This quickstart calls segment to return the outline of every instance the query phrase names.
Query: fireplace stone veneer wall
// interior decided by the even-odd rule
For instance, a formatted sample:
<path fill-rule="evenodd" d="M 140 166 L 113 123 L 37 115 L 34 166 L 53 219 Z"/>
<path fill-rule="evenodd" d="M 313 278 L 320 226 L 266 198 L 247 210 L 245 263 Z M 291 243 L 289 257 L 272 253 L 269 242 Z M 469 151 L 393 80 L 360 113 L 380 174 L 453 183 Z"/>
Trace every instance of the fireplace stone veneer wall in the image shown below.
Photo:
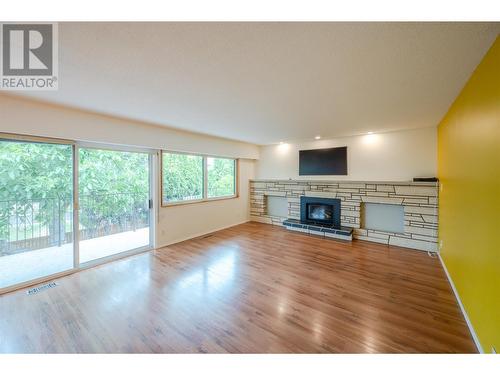
<path fill-rule="evenodd" d="M 314 181 L 294 180 L 250 180 L 250 210 L 251 220 L 264 223 L 279 225 L 287 218 L 300 219 L 300 196 L 335 198 L 341 199 L 341 225 L 354 228 L 354 238 L 381 243 L 428 251 L 437 251 L 438 205 L 438 183 L 386 182 Z M 398 233 L 362 228 L 361 217 L 362 202 L 402 205 L 404 209 L 404 233 Z M 288 206 L 288 217 L 272 216 L 268 215 L 266 204 L 267 200 L 266 196 L 276 196 L 286 198 Z"/>

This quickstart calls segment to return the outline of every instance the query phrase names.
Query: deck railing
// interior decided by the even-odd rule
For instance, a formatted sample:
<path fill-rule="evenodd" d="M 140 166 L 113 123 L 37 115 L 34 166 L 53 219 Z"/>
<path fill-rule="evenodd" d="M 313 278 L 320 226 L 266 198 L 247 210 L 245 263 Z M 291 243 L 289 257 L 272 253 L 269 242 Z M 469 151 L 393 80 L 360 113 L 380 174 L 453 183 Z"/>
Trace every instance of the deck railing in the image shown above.
<path fill-rule="evenodd" d="M 73 241 L 73 202 L 72 197 L 56 197 L 54 198 L 28 199 L 11 199 L 0 201 L 0 256 L 13 254 L 48 247 L 64 245 Z M 80 195 L 79 200 L 80 209 L 79 214 L 79 240 L 83 240 L 149 227 L 149 198 L 147 193 L 123 192 L 125 193 L 109 193 Z"/>

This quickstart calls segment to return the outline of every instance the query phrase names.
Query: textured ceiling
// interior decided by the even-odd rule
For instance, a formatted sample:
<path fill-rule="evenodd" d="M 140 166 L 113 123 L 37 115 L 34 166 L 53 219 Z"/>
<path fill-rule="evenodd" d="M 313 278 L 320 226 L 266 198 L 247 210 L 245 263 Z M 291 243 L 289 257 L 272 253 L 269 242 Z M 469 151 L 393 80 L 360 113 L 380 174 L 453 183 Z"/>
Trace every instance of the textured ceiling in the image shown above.
<path fill-rule="evenodd" d="M 60 23 L 59 28 L 59 92 L 24 92 L 20 94 L 52 102 L 122 117 L 259 144 L 311 139 L 316 135 L 326 138 L 357 134 L 364 132 L 436 126 L 500 31 L 500 23 Z"/>

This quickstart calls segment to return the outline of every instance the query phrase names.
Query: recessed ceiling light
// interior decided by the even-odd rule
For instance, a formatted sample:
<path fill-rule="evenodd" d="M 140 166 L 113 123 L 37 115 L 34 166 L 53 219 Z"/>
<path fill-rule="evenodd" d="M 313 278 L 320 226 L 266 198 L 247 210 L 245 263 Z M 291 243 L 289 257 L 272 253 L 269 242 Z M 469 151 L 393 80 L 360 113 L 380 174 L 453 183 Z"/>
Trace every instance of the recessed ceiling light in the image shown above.
<path fill-rule="evenodd" d="M 321 136 L 317 135 L 319 136 L 315 136 L 316 141 L 317 140 L 321 139 Z"/>
<path fill-rule="evenodd" d="M 367 134 L 371 135 L 372 134 L 374 133 L 371 131 L 370 130 Z"/>

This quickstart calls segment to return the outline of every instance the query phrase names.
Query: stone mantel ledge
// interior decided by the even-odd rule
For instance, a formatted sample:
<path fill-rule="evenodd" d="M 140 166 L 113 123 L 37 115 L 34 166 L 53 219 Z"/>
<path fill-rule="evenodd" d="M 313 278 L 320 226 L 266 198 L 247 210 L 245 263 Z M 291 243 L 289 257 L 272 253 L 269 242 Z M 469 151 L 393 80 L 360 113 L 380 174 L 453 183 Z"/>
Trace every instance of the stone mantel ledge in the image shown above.
<path fill-rule="evenodd" d="M 352 180 L 322 180 L 300 179 L 250 179 L 249 182 L 258 182 L 281 183 L 306 183 L 323 185 L 332 184 L 359 184 L 382 185 L 389 185 L 412 186 L 430 186 L 435 187 L 439 186 L 439 182 L 425 182 L 403 181 L 374 181 Z"/>

